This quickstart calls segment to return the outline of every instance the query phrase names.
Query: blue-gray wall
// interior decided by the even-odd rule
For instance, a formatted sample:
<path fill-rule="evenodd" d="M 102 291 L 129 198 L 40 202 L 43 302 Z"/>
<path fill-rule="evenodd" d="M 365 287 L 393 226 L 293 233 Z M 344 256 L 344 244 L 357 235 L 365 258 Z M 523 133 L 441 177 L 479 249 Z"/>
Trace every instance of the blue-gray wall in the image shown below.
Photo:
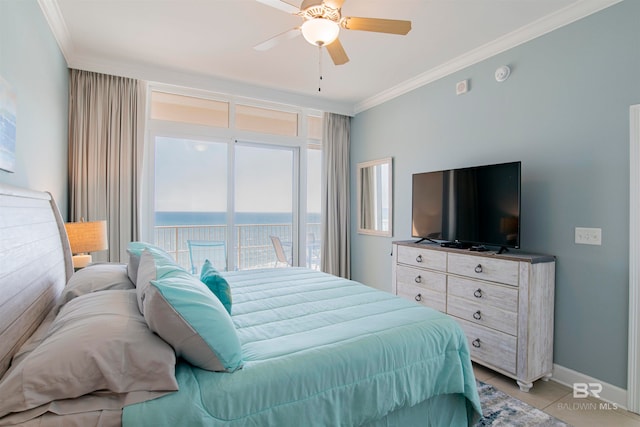
<path fill-rule="evenodd" d="M 0 182 L 33 189 L 50 191 L 55 198 L 64 217 L 66 216 L 68 193 L 67 184 L 68 72 L 65 60 L 36 0 L 0 0 L 0 76 L 11 85 L 17 95 L 17 113 L 16 157 L 15 174 L 0 170 Z"/>
<path fill-rule="evenodd" d="M 595 14 L 357 115 L 352 122 L 352 275 L 354 279 L 389 291 L 391 282 L 391 241 L 411 239 L 411 173 L 517 160 L 522 161 L 522 250 L 557 255 L 554 363 L 626 389 L 627 376 L 629 201 L 629 106 L 640 103 L 640 1 L 626 1 Z M 355 163 L 388 156 L 394 159 L 394 235 L 392 239 L 357 234 L 355 220 Z M 574 227 L 598 227 L 602 229 L 602 246 L 575 245 Z M 512 75 L 506 82 L 497 83 L 493 76 L 497 67 L 504 64 L 512 66 Z M 461 96 L 455 96 L 455 82 L 469 78 L 471 91 Z"/>

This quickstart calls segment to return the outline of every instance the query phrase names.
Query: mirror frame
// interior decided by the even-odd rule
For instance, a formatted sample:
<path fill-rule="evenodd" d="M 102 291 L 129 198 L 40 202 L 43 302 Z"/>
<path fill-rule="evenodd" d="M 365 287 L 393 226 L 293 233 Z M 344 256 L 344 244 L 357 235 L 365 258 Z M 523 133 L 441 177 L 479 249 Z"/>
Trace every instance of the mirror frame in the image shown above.
<path fill-rule="evenodd" d="M 357 232 L 361 234 L 390 237 L 393 237 L 393 161 L 392 157 L 388 157 L 381 159 L 358 163 L 357 162 L 356 176 L 357 198 Z M 377 165 L 388 165 L 389 169 L 389 178 L 387 183 L 388 191 L 388 198 L 389 202 L 388 209 L 388 217 L 389 230 L 384 230 L 366 229 L 362 227 L 361 221 L 362 207 L 362 170 L 369 167 L 379 166 Z"/>

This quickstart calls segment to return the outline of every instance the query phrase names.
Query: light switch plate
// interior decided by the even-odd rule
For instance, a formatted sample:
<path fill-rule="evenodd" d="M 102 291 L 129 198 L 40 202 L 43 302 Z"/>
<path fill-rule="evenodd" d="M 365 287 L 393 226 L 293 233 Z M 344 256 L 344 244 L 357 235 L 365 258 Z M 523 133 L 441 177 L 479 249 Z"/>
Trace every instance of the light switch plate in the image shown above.
<path fill-rule="evenodd" d="M 601 228 L 595 228 L 575 227 L 575 244 L 602 245 L 602 232 Z"/>

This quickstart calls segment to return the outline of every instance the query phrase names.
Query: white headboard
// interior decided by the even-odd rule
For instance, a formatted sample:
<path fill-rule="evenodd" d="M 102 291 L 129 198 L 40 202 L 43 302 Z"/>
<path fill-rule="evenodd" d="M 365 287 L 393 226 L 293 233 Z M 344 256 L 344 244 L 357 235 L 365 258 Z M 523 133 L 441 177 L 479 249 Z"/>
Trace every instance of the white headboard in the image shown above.
<path fill-rule="evenodd" d="M 0 183 L 0 377 L 7 369 L 12 357 L 25 340 L 30 336 L 55 304 L 62 289 L 73 272 L 70 249 L 63 222 L 55 202 L 50 194 L 16 187 Z"/>

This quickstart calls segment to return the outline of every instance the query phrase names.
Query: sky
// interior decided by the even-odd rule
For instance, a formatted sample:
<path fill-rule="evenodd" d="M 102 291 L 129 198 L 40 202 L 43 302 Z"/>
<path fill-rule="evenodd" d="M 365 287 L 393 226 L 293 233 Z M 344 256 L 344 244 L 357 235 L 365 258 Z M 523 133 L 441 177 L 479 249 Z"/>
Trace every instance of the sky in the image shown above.
<path fill-rule="evenodd" d="M 155 211 L 186 211 L 223 212 L 227 210 L 228 179 L 228 159 L 230 144 L 222 142 L 197 141 L 173 138 L 160 137 L 156 139 L 155 164 Z M 236 143 L 235 147 L 236 193 L 236 212 L 290 212 L 292 208 L 293 193 L 292 189 L 293 177 L 292 169 L 294 152 L 290 149 L 268 147 Z M 320 151 L 309 150 L 309 166 L 303 173 L 307 172 L 309 199 L 307 207 L 309 212 L 320 212 Z"/>

